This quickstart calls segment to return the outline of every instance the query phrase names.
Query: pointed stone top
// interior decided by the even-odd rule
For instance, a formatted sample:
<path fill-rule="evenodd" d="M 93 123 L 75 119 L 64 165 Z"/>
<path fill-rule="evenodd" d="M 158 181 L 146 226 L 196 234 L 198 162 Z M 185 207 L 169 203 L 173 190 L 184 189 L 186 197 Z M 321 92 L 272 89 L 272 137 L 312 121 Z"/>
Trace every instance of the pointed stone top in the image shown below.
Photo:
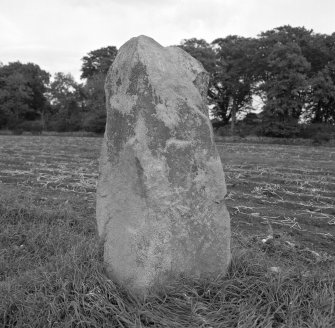
<path fill-rule="evenodd" d="M 207 74 L 202 64 L 178 46 L 172 46 L 164 47 L 152 38 L 145 35 L 141 35 L 132 38 L 120 47 L 117 57 L 114 62 L 116 64 L 125 61 L 128 63 L 125 65 L 129 67 L 130 62 L 135 62 L 140 61 L 150 68 L 154 68 L 154 70 L 159 70 L 171 75 L 178 76 L 182 78 L 191 73 L 196 76 L 200 73 L 204 73 Z M 194 80 L 193 78 L 188 76 L 188 79 Z"/>
<path fill-rule="evenodd" d="M 159 43 L 152 38 L 145 35 L 140 35 L 136 37 L 134 37 L 132 38 L 125 43 L 121 48 L 124 46 L 131 44 L 143 45 L 146 46 L 151 46 L 163 48 Z"/>

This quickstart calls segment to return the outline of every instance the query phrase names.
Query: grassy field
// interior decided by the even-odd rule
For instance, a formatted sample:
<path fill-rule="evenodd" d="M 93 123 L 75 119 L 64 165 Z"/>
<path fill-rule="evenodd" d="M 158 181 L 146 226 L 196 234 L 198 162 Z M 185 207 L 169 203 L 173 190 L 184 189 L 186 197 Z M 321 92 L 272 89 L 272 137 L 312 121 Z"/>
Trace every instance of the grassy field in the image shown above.
<path fill-rule="evenodd" d="M 144 301 L 134 297 L 105 277 L 100 246 L 96 237 L 95 214 L 95 193 L 97 174 L 97 162 L 101 139 L 93 138 L 38 136 L 5 136 L 0 137 L 0 327 L 228 327 L 248 328 L 253 327 L 335 327 L 335 148 L 322 147 L 227 143 L 218 145 L 224 167 L 228 189 L 227 204 L 231 215 L 233 232 L 233 260 L 228 275 L 207 280 L 181 277 L 175 284 L 158 291 L 152 291 Z"/>

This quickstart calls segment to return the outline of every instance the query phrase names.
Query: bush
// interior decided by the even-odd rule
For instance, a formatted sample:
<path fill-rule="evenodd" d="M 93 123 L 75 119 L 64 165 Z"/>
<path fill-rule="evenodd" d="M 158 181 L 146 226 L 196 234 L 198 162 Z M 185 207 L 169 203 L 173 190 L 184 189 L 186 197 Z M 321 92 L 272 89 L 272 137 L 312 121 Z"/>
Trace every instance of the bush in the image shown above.
<path fill-rule="evenodd" d="M 99 113 L 90 113 L 84 120 L 83 124 L 83 128 L 85 131 L 97 133 L 101 134 L 104 133 L 105 129 L 106 121 L 106 114 L 105 112 L 101 112 Z"/>
<path fill-rule="evenodd" d="M 16 129 L 13 129 L 12 133 L 15 135 L 22 135 L 23 133 L 23 129 L 19 128 L 14 128 Z"/>
<path fill-rule="evenodd" d="M 67 122 L 68 126 L 68 131 L 80 131 L 82 128 L 82 117 L 79 115 L 74 115 L 70 117 Z"/>
<path fill-rule="evenodd" d="M 65 119 L 57 119 L 59 120 L 55 120 L 49 121 L 47 126 L 49 131 L 64 132 L 68 131 L 68 125 Z"/>
<path fill-rule="evenodd" d="M 264 121 L 266 122 L 262 122 L 260 126 L 255 131 L 258 136 L 274 137 L 279 138 L 294 138 L 299 136 L 301 128 L 298 123 L 294 122 L 286 121 L 287 122 L 273 121 Z"/>
<path fill-rule="evenodd" d="M 334 139 L 335 135 L 335 127 L 334 125 L 326 124 L 319 124 L 316 123 L 312 124 L 305 124 L 301 126 L 300 137 L 303 138 L 314 139 L 318 134 L 320 139 L 320 135 L 324 135 L 324 137 L 322 138 L 327 138 L 325 135 L 329 136 L 328 137 L 328 141 L 333 137 Z"/>
<path fill-rule="evenodd" d="M 258 114 L 254 113 L 248 113 L 244 118 L 242 121 L 243 125 L 254 126 L 260 123 L 261 123 L 261 119 L 260 119 Z"/>
<path fill-rule="evenodd" d="M 25 121 L 21 123 L 15 128 L 20 129 L 23 131 L 27 131 L 30 132 L 35 135 L 41 134 L 43 130 L 43 125 L 41 121 Z"/>
<path fill-rule="evenodd" d="M 221 137 L 228 136 L 230 135 L 229 131 L 230 132 L 229 126 L 223 126 L 216 128 L 216 130 L 215 131 L 218 136 L 223 136 Z"/>
<path fill-rule="evenodd" d="M 74 113 L 70 116 L 60 115 L 55 115 L 48 120 L 47 127 L 48 131 L 65 132 L 79 131 L 82 130 L 82 113 Z"/>
<path fill-rule="evenodd" d="M 215 118 L 211 120 L 211 123 L 214 130 L 216 130 L 221 127 L 223 127 L 225 125 L 223 121 L 216 118 Z"/>
<path fill-rule="evenodd" d="M 313 143 L 316 144 L 321 144 L 327 142 L 329 142 L 331 140 L 331 136 L 326 132 L 318 132 L 313 138 Z"/>
<path fill-rule="evenodd" d="M 0 110 L 0 129 L 5 128 L 7 127 L 8 123 L 8 118 L 3 112 L 2 114 Z"/>

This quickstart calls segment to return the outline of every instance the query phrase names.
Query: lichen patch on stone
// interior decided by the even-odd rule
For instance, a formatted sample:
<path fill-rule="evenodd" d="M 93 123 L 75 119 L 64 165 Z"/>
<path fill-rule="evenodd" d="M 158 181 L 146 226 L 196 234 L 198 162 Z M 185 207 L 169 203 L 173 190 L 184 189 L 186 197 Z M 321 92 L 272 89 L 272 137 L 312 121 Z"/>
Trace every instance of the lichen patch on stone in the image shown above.
<path fill-rule="evenodd" d="M 171 138 L 166 141 L 166 148 L 173 146 L 179 149 L 188 147 L 192 145 L 192 141 L 190 140 L 184 140 L 173 138 Z"/>
<path fill-rule="evenodd" d="M 165 101 L 167 103 L 163 104 L 160 103 L 156 105 L 156 112 L 155 117 L 162 121 L 169 129 L 173 129 L 174 128 L 178 125 L 179 121 L 179 116 L 176 110 L 176 106 L 172 106 L 174 105 L 169 101 Z"/>
<path fill-rule="evenodd" d="M 136 104 L 138 96 L 136 95 L 119 94 L 115 94 L 110 97 L 109 102 L 111 108 L 125 114 L 130 114 Z"/>

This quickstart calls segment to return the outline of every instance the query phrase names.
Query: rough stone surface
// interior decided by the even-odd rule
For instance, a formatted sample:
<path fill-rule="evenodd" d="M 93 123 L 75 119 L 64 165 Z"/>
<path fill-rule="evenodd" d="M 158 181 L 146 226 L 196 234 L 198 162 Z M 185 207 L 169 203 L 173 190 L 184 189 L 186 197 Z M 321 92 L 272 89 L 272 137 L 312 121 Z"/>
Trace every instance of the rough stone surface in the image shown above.
<path fill-rule="evenodd" d="M 131 289 L 143 291 L 157 282 L 162 283 L 179 273 L 194 276 L 225 273 L 230 260 L 230 219 L 225 204 L 226 187 L 222 165 L 214 141 L 206 103 L 206 93 L 208 82 L 208 74 L 200 63 L 178 47 L 163 47 L 147 36 L 139 36 L 130 40 L 121 47 L 106 79 L 107 123 L 100 161 L 100 172 L 97 194 L 97 214 L 98 232 L 104 243 L 104 256 L 109 276 L 124 284 Z"/>

